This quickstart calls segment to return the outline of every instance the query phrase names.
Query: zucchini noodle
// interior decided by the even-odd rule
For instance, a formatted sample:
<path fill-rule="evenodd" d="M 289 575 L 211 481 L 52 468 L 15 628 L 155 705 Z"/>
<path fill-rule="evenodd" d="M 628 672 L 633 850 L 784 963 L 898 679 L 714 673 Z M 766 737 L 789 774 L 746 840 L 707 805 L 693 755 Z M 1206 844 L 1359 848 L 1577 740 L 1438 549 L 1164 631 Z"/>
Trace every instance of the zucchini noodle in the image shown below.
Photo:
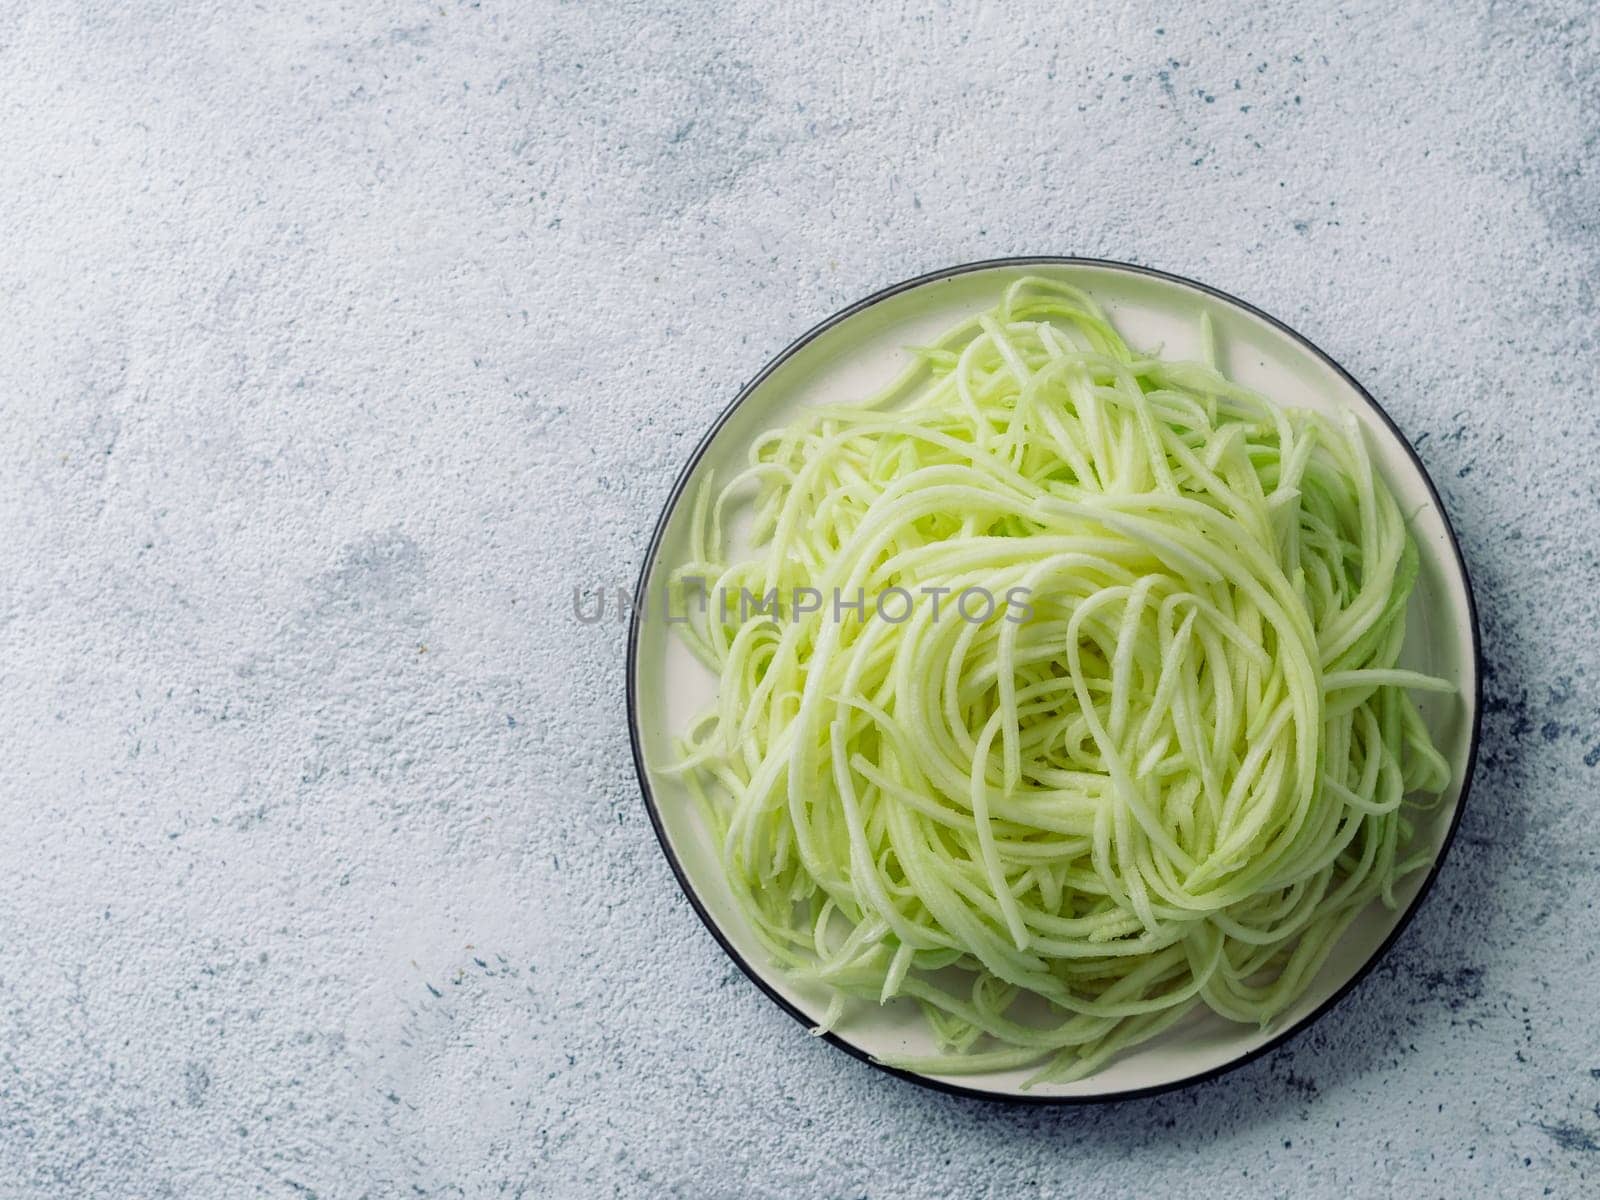
<path fill-rule="evenodd" d="M 743 473 L 696 495 L 691 560 L 673 572 L 673 599 L 693 616 L 682 635 L 720 681 L 717 704 L 679 741 L 674 765 L 716 838 L 731 892 L 775 963 L 793 979 L 825 986 L 833 998 L 823 1028 L 848 1020 L 851 1000 L 920 1005 L 940 1052 L 884 1061 L 919 1073 L 956 1074 L 1036 1067 L 1029 1083 L 1079 1079 L 1198 1008 L 1263 1027 L 1302 994 L 1346 927 L 1374 898 L 1393 908 L 1395 882 L 1432 859 L 1413 839 L 1414 808 L 1444 790 L 1452 776 L 1407 691 L 1455 688 L 1397 665 L 1418 558 L 1401 511 L 1369 459 L 1357 421 L 1278 407 L 1217 370 L 1206 321 L 1204 362 L 1176 362 L 1131 350 L 1086 293 L 1046 279 L 1022 278 L 993 310 L 948 332 L 883 393 L 858 405 L 819 407 L 757 439 Z M 736 554 L 724 532 L 738 517 L 751 525 Z"/>

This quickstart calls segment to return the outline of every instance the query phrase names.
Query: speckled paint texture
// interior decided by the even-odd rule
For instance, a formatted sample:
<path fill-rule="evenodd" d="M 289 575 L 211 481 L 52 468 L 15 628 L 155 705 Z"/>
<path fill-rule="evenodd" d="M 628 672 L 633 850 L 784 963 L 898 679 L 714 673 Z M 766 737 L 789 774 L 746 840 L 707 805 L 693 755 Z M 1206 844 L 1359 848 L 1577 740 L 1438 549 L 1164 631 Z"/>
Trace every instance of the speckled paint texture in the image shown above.
<path fill-rule="evenodd" d="M 185 4 L 99 2 L 0 8 L 0 1195 L 9 1197 L 761 1197 L 1578 1196 L 1600 1192 L 1600 962 L 1596 961 L 1600 767 L 1600 17 L 1588 3 L 1077 5 L 377 3 Z M 1484 617 L 1487 715 L 1477 783 L 1452 857 L 1420 915 L 1379 970 L 1307 1035 L 1230 1076 L 1174 1095 L 1094 1109 L 1027 1111 L 950 1098 L 897 1082 L 808 1037 L 728 963 L 679 894 L 642 809 L 624 727 L 622 630 L 572 620 L 573 585 L 629 583 L 677 469 L 736 389 L 795 334 L 869 290 L 946 264 L 1011 253 L 1075 253 L 1139 261 L 1232 290 L 1304 331 L 1366 383 L 1417 445 L 1459 530 Z"/>

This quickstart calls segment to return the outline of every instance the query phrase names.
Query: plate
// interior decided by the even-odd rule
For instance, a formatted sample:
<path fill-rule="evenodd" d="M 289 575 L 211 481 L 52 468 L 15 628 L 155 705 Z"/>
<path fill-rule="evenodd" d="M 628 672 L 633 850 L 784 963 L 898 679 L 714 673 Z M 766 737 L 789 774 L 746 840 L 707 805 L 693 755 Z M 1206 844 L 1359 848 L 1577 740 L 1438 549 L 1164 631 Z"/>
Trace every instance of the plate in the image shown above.
<path fill-rule="evenodd" d="M 1064 1104 L 1129 1098 L 1194 1083 L 1241 1065 L 1311 1025 L 1366 975 L 1403 930 L 1436 878 L 1459 821 L 1476 755 L 1480 701 L 1479 631 L 1467 571 L 1437 491 L 1402 433 L 1374 399 L 1334 361 L 1281 321 L 1204 284 L 1133 265 L 1077 258 L 1019 258 L 960 265 L 890 287 L 845 309 L 805 334 L 764 368 L 711 427 L 672 490 L 645 556 L 628 641 L 627 702 L 634 756 L 647 808 L 665 854 L 690 902 L 715 938 L 752 981 L 808 1029 L 816 1024 L 828 1005 L 825 991 L 793 984 L 770 965 L 723 880 L 716 849 L 682 785 L 649 767 L 670 760 L 670 740 L 715 699 L 717 681 L 683 646 L 655 604 L 670 571 L 685 559 L 692 494 L 708 470 L 726 480 L 744 464 L 753 438 L 814 404 L 850 402 L 876 392 L 913 361 L 905 347 L 922 343 L 995 304 L 1008 283 L 1027 273 L 1059 279 L 1091 293 L 1129 344 L 1179 358 L 1200 356 L 1200 315 L 1210 314 L 1223 371 L 1287 407 L 1353 412 L 1365 429 L 1374 460 L 1409 518 L 1421 559 L 1401 664 L 1459 682 L 1458 694 L 1414 696 L 1453 773 L 1453 784 L 1417 830 L 1437 851 L 1434 866 L 1397 885 L 1398 908 L 1370 907 L 1348 929 L 1305 994 L 1266 1029 L 1232 1023 L 1203 1010 L 1127 1052 L 1084 1080 L 1022 1088 L 1036 1067 L 948 1078 L 900 1071 L 875 1062 L 875 1055 L 929 1054 L 936 1049 L 919 1010 L 910 1002 L 854 1003 L 827 1041 L 891 1074 L 943 1090 L 997 1099 Z"/>

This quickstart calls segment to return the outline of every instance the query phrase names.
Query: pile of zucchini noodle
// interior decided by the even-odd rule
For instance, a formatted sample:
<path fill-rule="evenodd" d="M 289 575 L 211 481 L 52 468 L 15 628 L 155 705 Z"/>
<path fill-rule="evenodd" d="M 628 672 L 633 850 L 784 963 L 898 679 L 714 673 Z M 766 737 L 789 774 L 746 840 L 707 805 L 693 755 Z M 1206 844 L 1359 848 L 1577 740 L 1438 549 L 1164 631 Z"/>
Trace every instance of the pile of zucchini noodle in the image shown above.
<path fill-rule="evenodd" d="M 1413 844 L 1413 811 L 1451 781 L 1407 690 L 1455 688 L 1397 665 L 1418 558 L 1402 512 L 1370 461 L 1357 421 L 1280 407 L 1220 373 L 1208 319 L 1201 317 L 1203 361 L 1171 361 L 1131 350 L 1086 293 L 1042 277 L 1012 283 L 997 306 L 921 349 L 905 375 L 866 402 L 813 408 L 754 440 L 748 468 L 720 488 L 708 481 L 695 496 L 690 553 L 671 576 L 683 637 L 719 679 L 718 700 L 677 742 L 673 764 L 715 837 L 732 894 L 778 968 L 833 997 L 819 1031 L 849 1021 L 850 1000 L 915 1002 L 926 1016 L 939 1052 L 882 1059 L 906 1070 L 945 1075 L 1036 1068 L 1028 1083 L 1076 1080 L 1203 1006 L 1232 1021 L 1266 1025 L 1302 994 L 1348 923 L 1375 898 L 1394 908 L 1396 880 L 1430 862 L 1431 848 Z M 975 589 L 995 603 L 953 603 Z"/>

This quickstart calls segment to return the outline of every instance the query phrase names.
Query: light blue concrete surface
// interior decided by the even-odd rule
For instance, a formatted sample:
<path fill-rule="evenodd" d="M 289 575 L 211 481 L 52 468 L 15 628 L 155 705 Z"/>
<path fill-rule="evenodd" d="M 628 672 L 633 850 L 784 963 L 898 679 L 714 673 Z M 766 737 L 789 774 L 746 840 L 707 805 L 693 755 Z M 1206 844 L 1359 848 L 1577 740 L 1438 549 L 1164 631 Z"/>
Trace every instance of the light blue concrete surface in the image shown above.
<path fill-rule="evenodd" d="M 1581 1196 L 1600 1193 L 1596 804 L 1600 783 L 1600 337 L 1600 19 L 1587 3 L 1198 5 L 792 4 L 307 3 L 238 6 L 115 2 L 0 8 L 0 1067 L 0 1196 L 707 1197 Z M 1478 587 L 1488 659 L 1486 741 L 1469 813 L 1436 892 L 1383 968 L 1306 1037 L 1227 1078 L 1175 1095 L 1095 1110 L 1017 1111 L 933 1095 L 893 1081 L 807 1037 L 726 962 L 679 895 L 646 822 L 626 745 L 621 632 L 572 622 L 573 584 L 629 582 L 674 475 L 709 421 L 771 354 L 815 320 L 882 284 L 954 262 L 1029 251 L 1125 258 L 1201 278 L 1277 313 L 1350 367 L 1413 438 L 1448 502 Z"/>

